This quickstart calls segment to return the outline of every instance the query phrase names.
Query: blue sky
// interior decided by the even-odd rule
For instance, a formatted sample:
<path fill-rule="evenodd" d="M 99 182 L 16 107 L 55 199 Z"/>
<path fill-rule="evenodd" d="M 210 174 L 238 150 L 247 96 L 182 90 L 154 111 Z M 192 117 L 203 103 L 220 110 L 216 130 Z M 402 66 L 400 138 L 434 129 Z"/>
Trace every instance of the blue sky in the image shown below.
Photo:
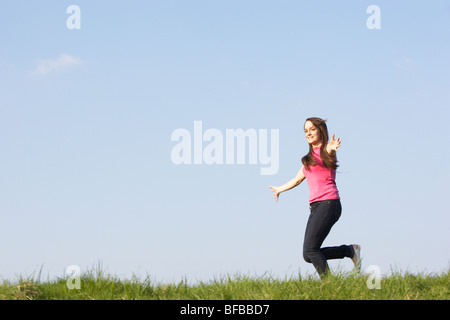
<path fill-rule="evenodd" d="M 157 281 L 204 280 L 237 272 L 281 277 L 315 272 L 302 258 L 302 241 L 309 212 L 307 183 L 282 194 L 277 204 L 267 186 L 281 185 L 295 176 L 308 149 L 303 133 L 304 120 L 312 115 L 327 118 L 329 131 L 342 139 L 337 180 L 344 212 L 323 245 L 361 244 L 364 266 L 377 265 L 384 274 L 393 269 L 414 272 L 440 272 L 449 268 L 449 218 L 446 204 L 450 176 L 447 121 L 450 116 L 450 4 L 446 1 L 123 1 L 2 1 L 0 5 L 0 227 L 0 276 L 6 280 L 42 269 L 45 276 L 63 276 L 66 266 L 79 265 L 83 271 L 101 261 L 106 271 L 120 276 L 149 275 Z M 260 175 L 259 165 L 175 165 L 171 160 L 171 132 L 182 127 L 193 132 L 194 121 L 202 121 L 204 129 L 279 129 L 279 169 L 276 175 Z M 66 7 L 74 4 L 81 8 L 81 30 L 68 30 Z M 367 6 L 374 4 L 381 8 L 381 30 L 367 29 Z M 330 262 L 332 268 L 352 269 L 350 259 Z"/>

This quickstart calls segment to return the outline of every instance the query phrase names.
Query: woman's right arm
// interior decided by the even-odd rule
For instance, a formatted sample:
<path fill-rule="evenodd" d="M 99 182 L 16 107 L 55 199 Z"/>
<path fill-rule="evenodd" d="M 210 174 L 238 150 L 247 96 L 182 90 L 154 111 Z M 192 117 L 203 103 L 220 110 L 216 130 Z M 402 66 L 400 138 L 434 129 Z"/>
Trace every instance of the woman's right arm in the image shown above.
<path fill-rule="evenodd" d="M 306 178 L 304 174 L 303 173 L 303 165 L 302 167 L 297 174 L 295 178 L 292 179 L 286 183 L 280 186 L 277 187 L 271 186 L 268 187 L 272 189 L 273 196 L 277 202 L 280 193 L 291 189 L 297 186 Z"/>

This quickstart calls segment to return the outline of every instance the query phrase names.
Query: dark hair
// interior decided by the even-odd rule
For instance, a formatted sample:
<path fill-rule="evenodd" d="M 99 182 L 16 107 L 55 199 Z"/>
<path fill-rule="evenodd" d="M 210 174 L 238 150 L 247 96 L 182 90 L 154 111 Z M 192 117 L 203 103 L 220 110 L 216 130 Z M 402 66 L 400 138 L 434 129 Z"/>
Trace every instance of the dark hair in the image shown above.
<path fill-rule="evenodd" d="M 305 125 L 308 120 L 319 130 L 321 143 L 320 152 L 320 156 L 323 163 L 325 167 L 329 169 L 336 170 L 338 166 L 336 158 L 329 155 L 326 149 L 328 142 L 329 137 L 328 132 L 326 122 L 327 121 L 317 117 L 312 117 L 305 120 Z M 315 166 L 317 163 L 313 155 L 313 148 L 312 144 L 309 144 L 309 153 L 302 158 L 302 162 L 305 168 L 305 169 L 309 171 L 309 166 Z"/>

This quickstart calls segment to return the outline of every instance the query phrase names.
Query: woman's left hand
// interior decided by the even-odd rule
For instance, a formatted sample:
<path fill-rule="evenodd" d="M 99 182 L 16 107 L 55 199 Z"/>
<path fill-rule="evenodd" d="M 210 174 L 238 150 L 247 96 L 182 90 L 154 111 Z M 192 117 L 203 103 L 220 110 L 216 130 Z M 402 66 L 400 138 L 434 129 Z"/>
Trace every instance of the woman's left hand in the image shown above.
<path fill-rule="evenodd" d="M 341 145 L 340 137 L 339 139 L 338 137 L 336 141 L 335 139 L 335 135 L 333 132 L 331 140 L 327 145 L 327 150 L 330 154 L 332 150 L 333 151 L 336 152 L 337 150 Z"/>

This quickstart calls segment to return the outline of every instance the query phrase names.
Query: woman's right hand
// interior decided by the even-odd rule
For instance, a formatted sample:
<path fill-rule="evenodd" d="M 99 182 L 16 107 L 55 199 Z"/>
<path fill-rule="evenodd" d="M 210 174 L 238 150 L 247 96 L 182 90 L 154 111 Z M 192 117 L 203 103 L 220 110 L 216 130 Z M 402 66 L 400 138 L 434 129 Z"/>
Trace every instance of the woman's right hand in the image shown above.
<path fill-rule="evenodd" d="M 271 187 L 273 195 L 275 200 L 278 201 L 279 193 L 280 195 L 280 190 L 277 188 L 279 187 L 269 186 L 270 189 Z"/>

